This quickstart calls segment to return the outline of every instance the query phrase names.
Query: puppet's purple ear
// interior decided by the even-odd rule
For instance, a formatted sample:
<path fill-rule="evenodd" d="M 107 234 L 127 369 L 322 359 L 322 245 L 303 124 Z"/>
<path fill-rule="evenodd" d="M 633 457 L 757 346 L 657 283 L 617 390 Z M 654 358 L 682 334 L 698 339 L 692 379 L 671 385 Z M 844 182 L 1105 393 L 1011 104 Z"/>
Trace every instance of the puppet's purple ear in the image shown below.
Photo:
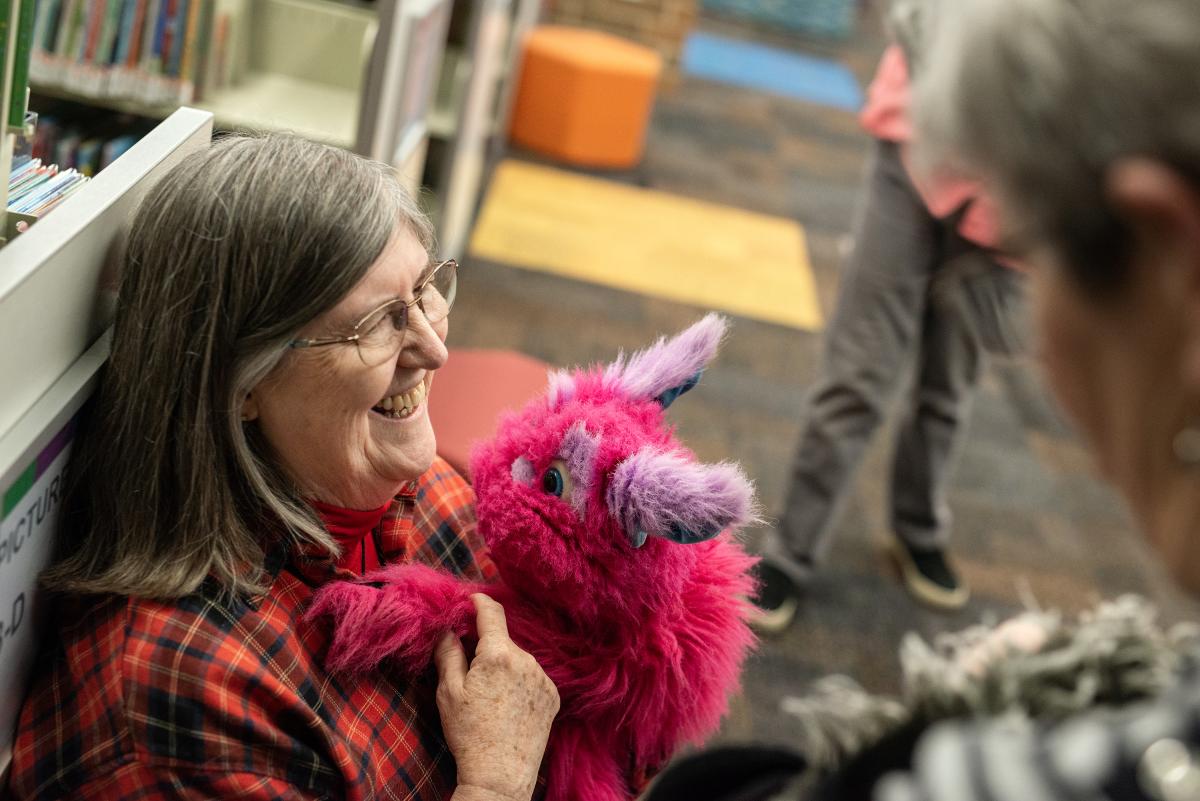
<path fill-rule="evenodd" d="M 563 370 L 551 370 L 548 375 L 548 386 L 546 396 L 547 404 L 550 409 L 557 409 L 569 401 L 575 396 L 576 388 L 575 380 L 571 373 Z"/>
<path fill-rule="evenodd" d="M 710 314 L 671 339 L 661 339 L 651 346 L 628 357 L 621 356 L 605 370 L 605 379 L 607 384 L 630 398 L 644 400 L 655 399 L 665 408 L 679 396 L 696 385 L 704 368 L 714 357 L 728 326 L 726 319 L 718 314 Z"/>
<path fill-rule="evenodd" d="M 606 502 L 611 516 L 620 523 L 633 547 L 641 547 L 649 536 L 659 536 L 685 545 L 711 539 L 727 528 L 740 527 L 750 522 L 754 515 L 753 486 L 737 465 L 729 463 L 700 464 L 677 453 L 646 447 L 632 454 L 615 467 L 606 495 Z"/>

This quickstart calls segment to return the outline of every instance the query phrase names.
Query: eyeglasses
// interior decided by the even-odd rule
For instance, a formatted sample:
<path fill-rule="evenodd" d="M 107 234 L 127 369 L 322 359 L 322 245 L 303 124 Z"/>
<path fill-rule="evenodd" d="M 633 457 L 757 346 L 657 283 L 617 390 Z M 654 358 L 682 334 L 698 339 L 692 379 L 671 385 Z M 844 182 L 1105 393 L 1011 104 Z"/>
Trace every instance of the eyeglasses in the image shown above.
<path fill-rule="evenodd" d="M 414 289 L 415 298 L 410 302 L 398 299 L 387 302 L 369 313 L 354 326 L 351 335 L 293 340 L 287 344 L 292 348 L 308 348 L 353 342 L 364 364 L 368 366 L 377 366 L 395 355 L 401 349 L 409 326 L 410 308 L 418 306 L 430 324 L 435 325 L 446 318 L 455 300 L 457 285 L 457 262 L 452 258 L 436 265 L 427 279 Z"/>

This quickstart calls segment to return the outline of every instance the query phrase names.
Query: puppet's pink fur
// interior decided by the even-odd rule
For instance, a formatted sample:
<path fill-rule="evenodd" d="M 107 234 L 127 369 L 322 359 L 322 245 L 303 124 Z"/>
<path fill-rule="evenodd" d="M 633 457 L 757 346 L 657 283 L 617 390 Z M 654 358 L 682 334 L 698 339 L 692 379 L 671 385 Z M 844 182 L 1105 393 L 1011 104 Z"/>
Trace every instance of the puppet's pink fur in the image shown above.
<path fill-rule="evenodd" d="M 496 437 L 472 454 L 479 524 L 503 580 L 499 584 L 473 585 L 422 565 L 395 565 L 368 578 L 382 586 L 340 583 L 320 591 L 310 614 L 334 617 L 335 633 L 327 663 L 334 670 L 362 671 L 388 658 L 414 674 L 428 666 L 436 639 L 449 627 L 461 636 L 472 628 L 471 592 L 484 591 L 504 605 L 511 637 L 533 655 L 557 686 L 562 702 L 546 754 L 548 801 L 628 801 L 630 772 L 663 764 L 681 744 L 698 741 L 714 732 L 738 683 L 741 664 L 754 639 L 746 624 L 753 561 L 728 533 L 687 546 L 652 536 L 638 549 L 605 503 L 606 483 L 620 462 L 648 446 L 695 461 L 664 422 L 662 407 L 649 397 L 628 397 L 629 389 L 597 369 L 557 379 L 553 393 L 502 421 Z M 542 490 L 540 477 L 558 457 L 565 434 L 581 422 L 594 440 L 593 467 L 581 498 L 556 497 Z M 750 512 L 749 485 L 737 474 L 747 496 L 734 501 L 727 523 L 741 526 Z M 533 465 L 533 482 L 514 480 L 513 463 L 520 457 Z M 647 391 L 662 392 L 658 382 L 645 380 Z"/>

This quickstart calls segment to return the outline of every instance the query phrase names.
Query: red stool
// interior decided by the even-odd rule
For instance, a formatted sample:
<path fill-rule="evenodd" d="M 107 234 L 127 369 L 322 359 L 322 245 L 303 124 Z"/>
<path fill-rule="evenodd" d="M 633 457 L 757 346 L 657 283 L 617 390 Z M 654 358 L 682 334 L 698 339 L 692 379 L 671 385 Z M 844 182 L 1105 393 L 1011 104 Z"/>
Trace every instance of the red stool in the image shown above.
<path fill-rule="evenodd" d="M 469 452 L 475 442 L 489 438 L 493 434 L 499 413 L 507 409 L 517 410 L 546 389 L 549 364 L 514 351 L 485 349 L 451 349 L 447 363 L 438 370 L 433 381 L 428 410 L 436 437 L 438 454 L 469 480 Z"/>

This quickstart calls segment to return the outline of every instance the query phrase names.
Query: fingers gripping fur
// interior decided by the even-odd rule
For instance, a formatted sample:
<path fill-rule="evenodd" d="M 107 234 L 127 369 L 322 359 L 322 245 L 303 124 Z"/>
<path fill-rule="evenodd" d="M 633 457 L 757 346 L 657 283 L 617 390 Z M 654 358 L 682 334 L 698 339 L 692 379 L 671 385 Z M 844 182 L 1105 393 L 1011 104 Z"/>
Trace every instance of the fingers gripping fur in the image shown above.
<path fill-rule="evenodd" d="M 471 629 L 472 606 L 468 595 L 478 589 L 441 571 L 423 565 L 407 564 L 389 567 L 368 577 L 367 582 L 383 582 L 379 589 L 369 583 L 336 582 L 318 592 L 306 617 L 312 619 L 327 617 L 333 620 L 333 636 L 326 659 L 326 667 L 334 672 L 361 673 L 371 670 L 387 659 L 409 674 L 419 673 L 429 665 L 437 642 L 447 629 L 462 637 Z"/>

